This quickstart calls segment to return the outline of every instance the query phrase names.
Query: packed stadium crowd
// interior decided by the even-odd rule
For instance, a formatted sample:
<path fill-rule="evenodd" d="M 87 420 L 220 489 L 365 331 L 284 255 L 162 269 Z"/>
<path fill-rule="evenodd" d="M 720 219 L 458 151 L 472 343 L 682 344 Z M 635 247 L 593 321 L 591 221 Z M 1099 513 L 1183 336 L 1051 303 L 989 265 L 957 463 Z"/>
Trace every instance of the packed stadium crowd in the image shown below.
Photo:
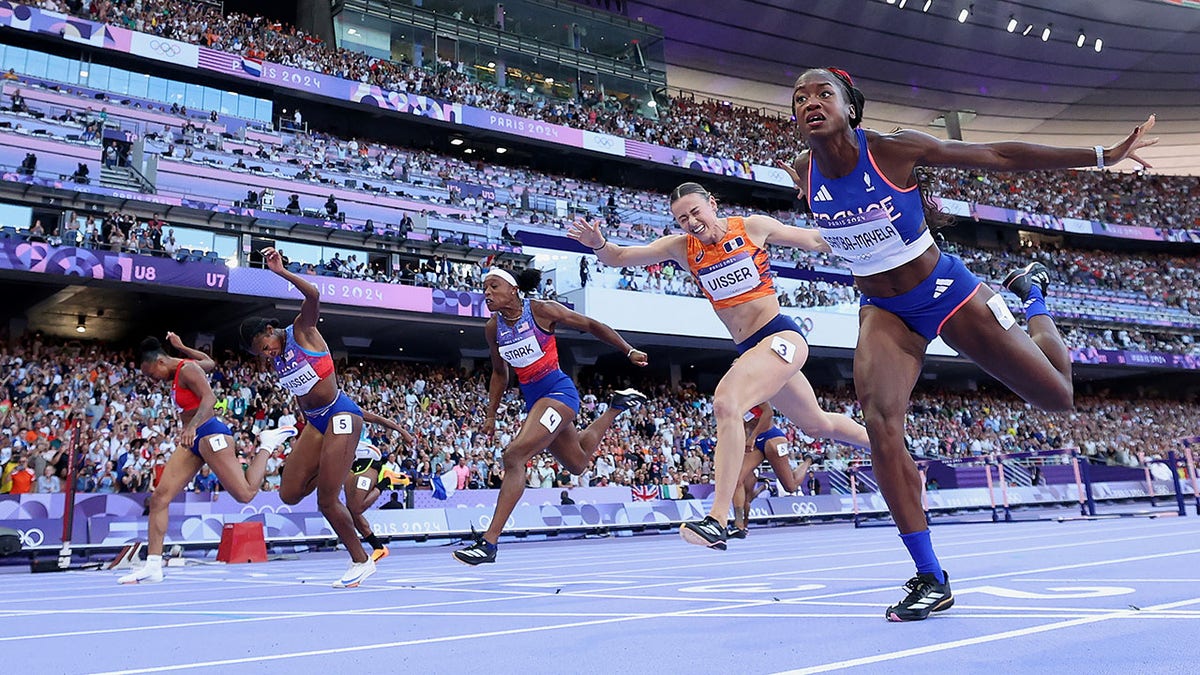
<path fill-rule="evenodd" d="M 167 458 L 176 450 L 180 430 L 167 386 L 149 381 L 137 371 L 131 351 L 118 351 L 97 342 L 64 341 L 28 334 L 5 340 L 0 352 L 0 372 L 4 372 L 0 406 L 0 492 L 52 492 L 64 489 L 70 451 L 76 452 L 76 490 L 91 492 L 142 492 L 152 490 Z M 950 458 L 1000 452 L 1078 448 L 1102 463 L 1133 466 L 1138 451 L 1154 457 L 1171 448 L 1176 438 L 1193 435 L 1200 408 L 1194 403 L 1139 396 L 1079 396 L 1072 414 L 1038 412 L 1007 393 L 925 390 L 918 393 L 909 412 L 907 430 L 910 452 L 919 457 Z M 433 477 L 458 469 L 458 489 L 493 488 L 499 486 L 502 450 L 520 429 L 522 406 L 514 386 L 506 392 L 493 438 L 482 434 L 489 372 L 420 363 L 352 359 L 339 365 L 341 387 L 365 409 L 397 420 L 411 432 L 411 445 L 394 432 L 372 427 L 368 433 L 386 459 L 384 472 L 395 489 L 409 485 L 428 487 Z M 643 407 L 619 418 L 601 443 L 592 465 L 580 476 L 571 476 L 546 455 L 539 456 L 526 467 L 528 485 L 538 487 L 589 485 L 679 485 L 711 482 L 715 435 L 711 395 L 684 381 L 678 386 L 647 379 L 636 382 L 651 398 Z M 246 463 L 255 449 L 254 431 L 299 422 L 298 410 L 262 364 L 240 354 L 225 351 L 212 378 L 217 412 L 233 429 L 238 452 Z M 864 451 L 806 437 L 801 430 L 779 418 L 797 462 L 804 451 L 816 455 L 827 470 L 844 469 L 850 460 L 866 457 Z M 604 412 L 609 392 L 631 383 L 615 381 L 597 369 L 585 369 L 577 376 L 583 396 L 579 425 Z M 861 411 L 850 389 L 818 388 L 822 407 L 861 420 Z M 263 490 L 277 489 L 288 450 L 286 445 L 270 459 Z M 203 471 L 188 489 L 200 491 L 215 489 L 215 478 Z"/>
<path fill-rule="evenodd" d="M 203 45 L 220 50 L 377 85 L 392 91 L 408 92 L 705 154 L 768 165 L 777 160 L 791 161 L 799 144 L 787 117 L 716 101 L 680 96 L 656 107 L 657 120 L 638 114 L 635 100 L 580 91 L 571 100 L 535 95 L 522 88 L 507 89 L 474 80 L 465 65 L 440 60 L 423 68 L 406 61 L 392 61 L 329 45 L 286 24 L 266 17 L 232 13 L 222 16 L 219 9 L 207 3 L 154 0 L 42 0 L 41 6 L 136 30 Z M 980 175 L 964 170 L 928 171 L 929 189 L 933 194 L 1065 217 L 1095 219 L 1119 224 L 1194 229 L 1200 226 L 1200 178 L 1086 171 Z"/>

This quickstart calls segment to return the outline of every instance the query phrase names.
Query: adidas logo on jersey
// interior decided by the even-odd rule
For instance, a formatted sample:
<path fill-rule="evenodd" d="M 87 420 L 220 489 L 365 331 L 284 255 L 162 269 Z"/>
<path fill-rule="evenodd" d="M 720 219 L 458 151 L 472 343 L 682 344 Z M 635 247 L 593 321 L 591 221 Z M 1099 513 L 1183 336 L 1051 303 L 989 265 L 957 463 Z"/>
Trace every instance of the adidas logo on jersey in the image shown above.
<path fill-rule="evenodd" d="M 933 298 L 936 299 L 942 295 L 951 287 L 954 282 L 954 279 L 948 278 L 940 278 L 936 280 Z"/>
<path fill-rule="evenodd" d="M 813 201 L 821 202 L 832 201 L 834 200 L 825 185 L 821 185 L 813 197 Z"/>

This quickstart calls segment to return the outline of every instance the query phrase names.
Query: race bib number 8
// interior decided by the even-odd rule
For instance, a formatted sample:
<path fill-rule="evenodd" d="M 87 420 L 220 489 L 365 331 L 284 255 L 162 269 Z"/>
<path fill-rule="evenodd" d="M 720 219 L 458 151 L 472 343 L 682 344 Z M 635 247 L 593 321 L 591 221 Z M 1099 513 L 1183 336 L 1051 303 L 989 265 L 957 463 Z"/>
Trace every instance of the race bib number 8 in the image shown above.
<path fill-rule="evenodd" d="M 351 415 L 346 413 L 342 413 L 331 418 L 331 426 L 335 435 L 345 435 L 353 433 L 353 419 Z"/>
<path fill-rule="evenodd" d="M 360 490 L 368 491 L 372 486 L 372 482 L 369 477 L 365 476 L 361 476 L 357 479 L 356 486 Z"/>

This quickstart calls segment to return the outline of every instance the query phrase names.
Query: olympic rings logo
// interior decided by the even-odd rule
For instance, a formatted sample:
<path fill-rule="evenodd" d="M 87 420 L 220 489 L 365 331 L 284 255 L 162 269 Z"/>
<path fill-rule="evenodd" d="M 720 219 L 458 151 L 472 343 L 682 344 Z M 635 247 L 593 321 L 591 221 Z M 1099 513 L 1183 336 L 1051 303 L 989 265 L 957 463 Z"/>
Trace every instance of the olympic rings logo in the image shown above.
<path fill-rule="evenodd" d="M 151 40 L 149 44 L 151 50 L 169 58 L 173 58 L 179 55 L 182 50 L 179 46 L 171 42 L 163 40 Z"/>
<path fill-rule="evenodd" d="M 252 504 L 245 504 L 241 510 L 241 514 L 268 514 L 266 513 L 277 514 L 292 513 L 292 509 L 289 505 L 283 504 L 277 506 L 268 505 L 256 506 Z"/>
<path fill-rule="evenodd" d="M 33 548 L 41 546 L 45 540 L 45 533 L 41 530 L 36 528 L 32 528 L 28 530 L 17 530 L 19 539 L 23 548 Z"/>
<path fill-rule="evenodd" d="M 793 317 L 799 327 L 801 336 L 806 339 L 813 329 L 814 327 L 814 320 L 810 317 Z"/>
<path fill-rule="evenodd" d="M 811 502 L 793 502 L 790 507 L 795 515 L 816 515 L 818 512 L 818 508 L 816 504 Z"/>

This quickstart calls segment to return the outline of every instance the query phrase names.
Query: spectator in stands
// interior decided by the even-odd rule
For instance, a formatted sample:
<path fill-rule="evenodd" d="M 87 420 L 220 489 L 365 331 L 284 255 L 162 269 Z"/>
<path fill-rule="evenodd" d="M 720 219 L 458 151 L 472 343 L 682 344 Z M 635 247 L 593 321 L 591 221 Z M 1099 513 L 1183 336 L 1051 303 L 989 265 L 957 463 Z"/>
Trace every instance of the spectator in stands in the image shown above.
<path fill-rule="evenodd" d="M 293 194 L 289 196 L 289 201 L 284 211 L 290 215 L 302 215 L 302 209 L 299 202 L 299 194 Z"/>
<path fill-rule="evenodd" d="M 55 473 L 55 467 L 51 465 L 47 465 L 43 470 L 43 474 L 37 478 L 37 493 L 56 493 L 62 491 L 61 481 Z"/>
<path fill-rule="evenodd" d="M 118 153 L 115 142 L 110 142 L 105 144 L 104 155 L 104 162 L 105 166 L 112 168 L 116 167 L 118 163 Z"/>
<path fill-rule="evenodd" d="M 244 201 L 244 205 L 248 208 L 257 208 L 259 205 L 259 194 L 254 190 L 250 188 Z"/>
<path fill-rule="evenodd" d="M 87 184 L 90 182 L 89 175 L 89 169 L 86 163 L 81 162 L 77 164 L 77 168 L 71 177 L 73 181 L 79 184 Z"/>
<path fill-rule="evenodd" d="M 333 194 L 330 194 L 324 206 L 327 217 L 332 220 L 338 218 L 338 211 L 339 213 L 338 205 Z"/>
<path fill-rule="evenodd" d="M 11 111 L 15 113 L 28 113 L 28 107 L 19 89 L 14 89 L 11 95 Z"/>
<path fill-rule="evenodd" d="M 193 480 L 193 492 L 218 492 L 220 484 L 217 478 L 212 472 L 206 463 L 200 470 Z"/>
<path fill-rule="evenodd" d="M 31 176 L 35 173 L 37 164 L 37 156 L 33 153 L 26 153 L 25 157 L 20 166 L 19 173 L 27 176 Z"/>
<path fill-rule="evenodd" d="M 562 490 L 560 494 L 560 505 L 575 505 L 576 503 L 569 495 L 568 490 Z"/>
<path fill-rule="evenodd" d="M 389 500 L 378 508 L 385 510 L 392 510 L 405 508 L 404 504 L 399 499 L 399 493 L 393 489 L 389 495 Z"/>
<path fill-rule="evenodd" d="M 4 481 L 9 483 L 10 487 L 8 491 L 11 494 L 21 494 L 30 493 L 36 476 L 35 472 L 30 468 L 28 459 L 25 455 L 17 456 L 14 453 L 14 460 L 3 478 Z"/>

